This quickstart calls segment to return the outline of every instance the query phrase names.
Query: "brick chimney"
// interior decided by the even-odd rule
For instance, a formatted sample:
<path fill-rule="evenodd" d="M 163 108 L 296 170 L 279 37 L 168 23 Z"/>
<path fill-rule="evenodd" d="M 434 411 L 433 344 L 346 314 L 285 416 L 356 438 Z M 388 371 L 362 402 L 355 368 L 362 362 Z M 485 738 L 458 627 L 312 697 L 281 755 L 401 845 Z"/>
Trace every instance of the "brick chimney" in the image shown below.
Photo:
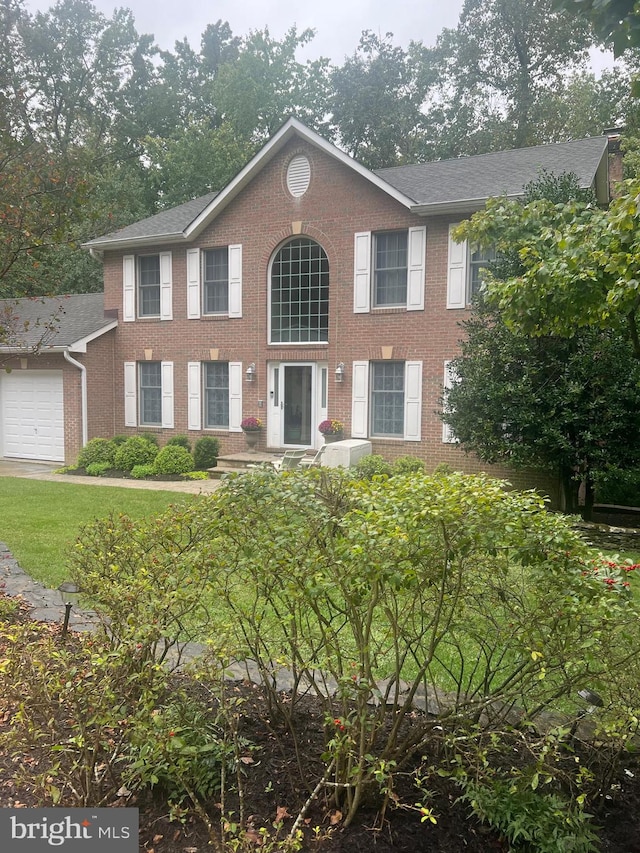
<path fill-rule="evenodd" d="M 623 179 L 623 156 L 621 148 L 622 132 L 623 128 L 610 128 L 604 130 L 604 135 L 606 135 L 608 140 L 608 171 L 609 193 L 610 200 L 615 198 L 619 193 L 617 186 Z"/>

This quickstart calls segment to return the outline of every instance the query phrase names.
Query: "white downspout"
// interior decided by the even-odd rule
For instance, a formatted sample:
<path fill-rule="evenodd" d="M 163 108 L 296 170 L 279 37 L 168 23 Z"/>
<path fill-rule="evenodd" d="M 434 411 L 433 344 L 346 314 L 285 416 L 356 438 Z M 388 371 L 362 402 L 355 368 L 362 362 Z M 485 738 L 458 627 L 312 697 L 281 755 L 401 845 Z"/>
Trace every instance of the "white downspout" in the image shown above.
<path fill-rule="evenodd" d="M 78 368 L 81 372 L 81 408 L 82 430 L 82 448 L 88 443 L 88 415 L 87 392 L 86 366 L 73 358 L 68 349 L 64 349 L 63 353 L 65 360 Z"/>

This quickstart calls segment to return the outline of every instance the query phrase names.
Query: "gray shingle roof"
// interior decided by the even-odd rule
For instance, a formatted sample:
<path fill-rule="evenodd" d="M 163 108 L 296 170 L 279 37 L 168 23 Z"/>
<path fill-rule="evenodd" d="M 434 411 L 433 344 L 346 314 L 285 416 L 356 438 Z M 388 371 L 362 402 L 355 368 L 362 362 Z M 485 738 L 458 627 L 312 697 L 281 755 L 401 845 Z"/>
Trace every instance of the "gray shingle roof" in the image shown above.
<path fill-rule="evenodd" d="M 521 194 L 524 186 L 537 178 L 542 170 L 558 175 L 568 172 L 575 172 L 583 188 L 591 186 L 602 158 L 607 149 L 607 138 L 593 137 L 574 141 L 506 151 L 455 159 L 376 170 L 377 175 L 421 205 L 442 204 L 485 199 L 501 195 L 516 196 Z"/>
<path fill-rule="evenodd" d="M 175 235 L 182 236 L 183 232 L 200 214 L 216 196 L 218 192 L 212 192 L 161 212 L 151 217 L 139 221 L 117 231 L 90 241 L 86 244 L 98 248 L 101 243 L 117 242 L 134 239 L 145 238 L 153 239 Z"/>
<path fill-rule="evenodd" d="M 105 317 L 104 306 L 104 295 L 100 293 L 91 293 L 39 298 L 29 298 L 0 300 L 0 317 L 10 316 L 16 318 L 9 323 L 9 328 L 15 331 L 15 339 L 7 342 L 9 348 L 21 347 L 32 348 L 39 345 L 44 349 L 51 347 L 71 347 L 88 337 L 95 337 L 112 327 L 114 323 L 114 317 Z"/>
<path fill-rule="evenodd" d="M 229 203 L 234 193 L 229 194 L 230 188 L 244 186 L 268 158 L 295 133 L 348 164 L 419 214 L 464 207 L 476 209 L 492 196 L 519 196 L 526 184 L 537 178 L 542 170 L 559 175 L 566 172 L 574 172 L 584 188 L 592 185 L 607 150 L 607 138 L 598 137 L 469 157 L 384 169 L 370 172 L 295 120 L 291 119 L 272 139 L 276 149 L 269 143 L 221 193 L 210 193 L 86 243 L 86 247 L 100 250 L 146 243 L 151 245 L 174 240 L 192 239 L 193 226 L 202 227 L 203 221 L 214 215 L 219 202 Z M 196 223 L 211 204 L 211 211 Z"/>

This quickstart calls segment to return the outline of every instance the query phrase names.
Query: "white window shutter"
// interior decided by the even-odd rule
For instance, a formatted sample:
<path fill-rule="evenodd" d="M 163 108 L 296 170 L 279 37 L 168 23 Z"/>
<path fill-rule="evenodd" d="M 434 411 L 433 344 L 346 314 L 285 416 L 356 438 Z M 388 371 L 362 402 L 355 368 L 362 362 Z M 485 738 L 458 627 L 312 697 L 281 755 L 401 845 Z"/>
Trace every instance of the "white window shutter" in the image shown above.
<path fill-rule="evenodd" d="M 404 439 L 410 441 L 421 441 L 422 387 L 422 361 L 406 361 L 405 366 Z"/>
<path fill-rule="evenodd" d="M 452 233 L 459 223 L 454 223 L 449 226 L 448 258 L 447 301 L 446 305 L 447 309 L 466 308 L 466 298 L 468 262 L 467 241 L 457 242 L 453 240 Z"/>
<path fill-rule="evenodd" d="M 189 362 L 187 365 L 187 384 L 188 406 L 188 421 L 187 426 L 188 430 L 200 430 L 202 421 L 201 414 L 202 410 L 201 403 L 201 366 L 200 362 Z"/>
<path fill-rule="evenodd" d="M 372 237 L 371 232 L 362 232 L 354 234 L 354 313 L 366 313 L 370 312 L 371 288 L 371 266 L 372 260 L 371 253 Z"/>
<path fill-rule="evenodd" d="M 236 432 L 241 431 L 242 409 L 242 394 L 243 366 L 241 362 L 229 362 L 229 430 Z"/>
<path fill-rule="evenodd" d="M 133 427 L 137 426 L 137 368 L 135 362 L 124 362 L 124 423 L 126 427 Z"/>
<path fill-rule="evenodd" d="M 229 317 L 238 318 L 242 317 L 242 244 L 228 246 L 229 286 Z"/>
<path fill-rule="evenodd" d="M 188 249 L 186 254 L 187 272 L 187 319 L 199 319 L 201 315 L 200 308 L 201 300 L 200 296 L 201 286 L 201 276 L 200 249 Z"/>
<path fill-rule="evenodd" d="M 160 253 L 159 259 L 160 261 L 160 286 L 161 308 L 161 320 L 172 320 L 172 256 L 171 252 Z"/>
<path fill-rule="evenodd" d="M 424 310 L 425 276 L 426 242 L 426 226 L 421 226 L 408 229 L 408 258 L 407 281 L 407 310 Z"/>
<path fill-rule="evenodd" d="M 161 390 L 162 398 L 162 428 L 174 429 L 174 393 L 173 370 L 173 362 L 161 362 L 161 380 L 162 386 Z"/>
<path fill-rule="evenodd" d="M 368 414 L 369 392 L 369 362 L 365 361 L 359 362 L 357 361 L 352 363 L 352 423 L 351 434 L 353 438 L 368 438 Z"/>
<path fill-rule="evenodd" d="M 130 322 L 135 320 L 135 255 L 125 255 L 123 258 L 123 321 Z"/>
<path fill-rule="evenodd" d="M 444 361 L 444 368 L 443 395 L 443 411 L 448 411 L 447 394 L 447 390 L 450 389 L 457 380 L 456 374 L 453 369 L 451 361 Z M 442 443 L 456 443 L 457 439 L 448 424 L 443 423 L 442 434 Z"/>

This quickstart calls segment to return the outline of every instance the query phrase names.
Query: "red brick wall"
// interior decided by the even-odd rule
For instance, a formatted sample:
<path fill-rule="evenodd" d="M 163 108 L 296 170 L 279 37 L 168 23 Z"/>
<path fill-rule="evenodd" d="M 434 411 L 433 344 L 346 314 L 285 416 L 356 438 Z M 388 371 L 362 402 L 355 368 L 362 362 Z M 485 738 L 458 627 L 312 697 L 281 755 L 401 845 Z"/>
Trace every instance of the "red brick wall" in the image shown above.
<path fill-rule="evenodd" d="M 351 365 L 354 360 L 382 359 L 381 347 L 393 347 L 393 359 L 423 361 L 422 442 L 375 438 L 373 451 L 391 458 L 406 454 L 422 457 L 430 469 L 443 461 L 468 472 L 487 468 L 452 444 L 442 444 L 442 425 L 437 415 L 445 360 L 454 356 L 461 333 L 459 326 L 467 311 L 445 309 L 449 223 L 462 217 L 421 218 L 411 214 L 405 207 L 352 170 L 308 144 L 295 141 L 282 150 L 191 244 L 161 247 L 173 251 L 173 322 L 151 319 L 119 324 L 114 362 L 114 433 L 124 432 L 123 361 L 143 361 L 146 350 L 152 350 L 152 359 L 174 362 L 175 433 L 187 433 L 186 362 L 209 359 L 209 348 L 218 348 L 220 361 L 256 362 L 257 381 L 243 386 L 243 412 L 250 414 L 259 413 L 258 400 L 268 401 L 267 362 L 286 353 L 287 360 L 327 360 L 331 374 L 339 361 L 346 365 L 346 379 L 340 386 L 330 380 L 328 414 L 344 421 L 349 434 L 351 417 Z M 301 223 L 300 233 L 320 242 L 328 257 L 330 273 L 330 320 L 328 345 L 268 346 L 267 277 L 270 259 L 281 244 L 297 232 L 295 223 Z M 428 226 L 424 311 L 385 309 L 363 314 L 353 314 L 353 233 L 424 225 Z M 208 317 L 197 320 L 186 319 L 186 249 L 196 245 L 202 248 L 220 247 L 235 243 L 243 245 L 243 317 L 239 319 Z M 306 153 L 311 163 L 311 185 L 300 199 L 292 198 L 286 188 L 286 166 L 294 153 Z M 122 252 L 105 253 L 105 308 L 122 308 Z M 222 453 L 244 448 L 243 435 L 221 432 Z M 490 473 L 504 476 L 506 471 L 493 468 Z"/>

